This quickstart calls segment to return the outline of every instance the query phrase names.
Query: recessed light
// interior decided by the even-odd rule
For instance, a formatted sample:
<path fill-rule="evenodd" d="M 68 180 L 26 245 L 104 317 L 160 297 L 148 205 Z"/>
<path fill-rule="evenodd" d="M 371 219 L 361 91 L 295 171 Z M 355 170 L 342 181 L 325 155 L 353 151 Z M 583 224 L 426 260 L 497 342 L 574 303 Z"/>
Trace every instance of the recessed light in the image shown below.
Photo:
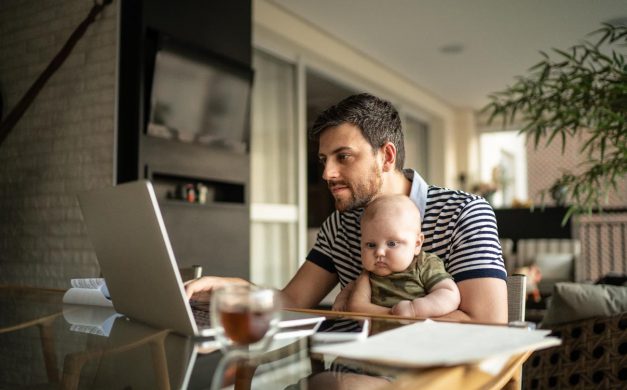
<path fill-rule="evenodd" d="M 445 54 L 458 54 L 464 51 L 465 48 L 463 44 L 459 43 L 450 43 L 452 44 L 447 44 L 440 47 L 439 51 Z"/>

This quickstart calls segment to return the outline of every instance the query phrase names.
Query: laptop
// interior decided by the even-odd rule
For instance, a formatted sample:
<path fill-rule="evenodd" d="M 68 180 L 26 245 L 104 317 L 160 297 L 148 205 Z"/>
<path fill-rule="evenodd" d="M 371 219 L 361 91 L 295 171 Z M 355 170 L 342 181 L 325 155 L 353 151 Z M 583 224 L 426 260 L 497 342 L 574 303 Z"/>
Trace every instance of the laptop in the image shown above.
<path fill-rule="evenodd" d="M 205 337 L 214 335 L 214 330 L 207 321 L 206 310 L 203 317 L 197 321 L 185 293 L 183 283 L 152 184 L 146 179 L 79 194 L 78 198 L 87 229 L 116 311 L 129 317 L 159 328 L 171 329 L 183 335 Z M 304 313 L 284 312 L 280 327 L 301 326 L 308 323 L 314 325 L 325 318 Z"/>
<path fill-rule="evenodd" d="M 154 326 L 173 330 L 181 334 L 193 336 L 210 336 L 214 333 L 210 325 L 199 326 L 194 317 L 183 287 L 183 283 L 166 230 L 153 187 L 149 181 L 137 181 L 80 194 L 78 198 L 86 226 L 116 311 L 132 318 Z"/>

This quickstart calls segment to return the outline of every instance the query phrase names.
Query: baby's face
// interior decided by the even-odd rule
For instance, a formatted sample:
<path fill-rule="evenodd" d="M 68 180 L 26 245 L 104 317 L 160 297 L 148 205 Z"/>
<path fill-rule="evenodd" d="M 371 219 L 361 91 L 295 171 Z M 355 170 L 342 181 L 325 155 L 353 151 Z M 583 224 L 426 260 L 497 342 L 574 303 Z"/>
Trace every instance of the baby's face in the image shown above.
<path fill-rule="evenodd" d="M 420 252 L 422 240 L 418 223 L 402 216 L 397 218 L 389 217 L 377 217 L 362 224 L 361 239 L 361 256 L 364 269 L 380 276 L 385 276 L 405 270 L 411 263 L 414 256 Z"/>

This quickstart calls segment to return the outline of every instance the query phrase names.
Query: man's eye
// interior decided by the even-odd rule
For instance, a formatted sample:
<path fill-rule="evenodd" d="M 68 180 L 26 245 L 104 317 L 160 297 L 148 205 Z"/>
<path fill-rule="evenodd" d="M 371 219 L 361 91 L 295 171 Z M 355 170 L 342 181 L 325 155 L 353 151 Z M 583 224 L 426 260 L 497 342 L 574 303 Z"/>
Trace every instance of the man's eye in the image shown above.
<path fill-rule="evenodd" d="M 349 154 L 338 154 L 338 160 L 343 161 L 347 160 L 350 156 Z"/>
<path fill-rule="evenodd" d="M 375 248 L 377 246 L 373 243 L 369 242 L 365 244 L 366 248 L 371 249 Z"/>
<path fill-rule="evenodd" d="M 324 166 L 326 162 L 326 159 L 322 158 L 319 158 L 318 161 L 320 164 Z"/>
<path fill-rule="evenodd" d="M 393 248 L 398 246 L 400 244 L 396 241 L 388 241 L 387 244 L 388 247 Z"/>

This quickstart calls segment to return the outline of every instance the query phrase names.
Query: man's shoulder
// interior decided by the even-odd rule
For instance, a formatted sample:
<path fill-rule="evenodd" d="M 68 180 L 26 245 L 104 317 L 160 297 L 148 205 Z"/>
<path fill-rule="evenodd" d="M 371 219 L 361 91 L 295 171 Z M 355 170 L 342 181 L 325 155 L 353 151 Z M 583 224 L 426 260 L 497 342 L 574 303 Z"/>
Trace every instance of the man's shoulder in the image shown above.
<path fill-rule="evenodd" d="M 478 195 L 472 194 L 459 190 L 450 189 L 445 187 L 440 187 L 432 185 L 428 186 L 427 198 L 428 202 L 436 200 L 470 200 L 483 199 Z"/>
<path fill-rule="evenodd" d="M 345 228 L 351 229 L 358 228 L 359 226 L 361 214 L 363 213 L 363 208 L 359 208 L 343 212 L 335 211 L 328 216 L 323 222 L 322 227 L 330 228 L 335 231 Z"/>
<path fill-rule="evenodd" d="M 482 197 L 459 190 L 455 190 L 447 188 L 434 186 L 429 186 L 427 196 L 427 212 L 432 209 L 453 211 L 452 209 L 462 210 L 466 205 L 474 203 L 487 203 Z"/>

